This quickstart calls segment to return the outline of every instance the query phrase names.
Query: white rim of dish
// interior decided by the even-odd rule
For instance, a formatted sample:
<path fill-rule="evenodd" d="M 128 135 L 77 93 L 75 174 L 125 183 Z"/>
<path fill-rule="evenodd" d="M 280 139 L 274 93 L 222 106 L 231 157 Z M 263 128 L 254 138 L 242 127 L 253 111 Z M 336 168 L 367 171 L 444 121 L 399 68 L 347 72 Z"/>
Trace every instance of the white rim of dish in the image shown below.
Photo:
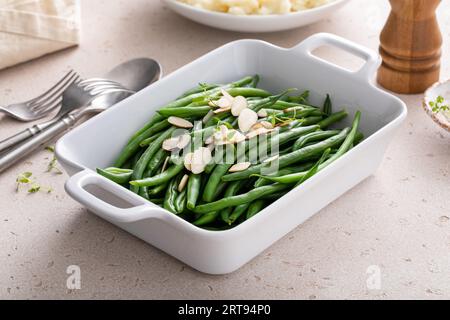
<path fill-rule="evenodd" d="M 447 84 L 450 86 L 450 79 L 447 80 L 441 81 L 440 81 L 431 86 L 430 88 L 426 90 L 424 95 L 423 102 L 423 107 L 426 112 L 433 120 L 435 122 L 444 129 L 450 132 L 450 122 L 445 115 L 438 113 L 434 113 L 429 105 L 427 101 L 431 96 L 431 91 L 442 85 Z"/>
<path fill-rule="evenodd" d="M 200 8 L 181 2 L 177 0 L 163 0 L 166 2 L 170 2 L 176 5 L 192 11 L 209 14 L 214 16 L 230 18 L 231 19 L 253 19 L 257 20 L 257 19 L 261 20 L 266 19 L 277 19 L 283 17 L 290 16 L 303 15 L 306 13 L 311 13 L 322 10 L 329 7 L 333 7 L 343 2 L 350 1 L 348 0 L 335 0 L 326 4 L 313 8 L 300 11 L 283 14 L 254 15 L 234 15 L 229 13 L 221 12 L 214 11 Z"/>

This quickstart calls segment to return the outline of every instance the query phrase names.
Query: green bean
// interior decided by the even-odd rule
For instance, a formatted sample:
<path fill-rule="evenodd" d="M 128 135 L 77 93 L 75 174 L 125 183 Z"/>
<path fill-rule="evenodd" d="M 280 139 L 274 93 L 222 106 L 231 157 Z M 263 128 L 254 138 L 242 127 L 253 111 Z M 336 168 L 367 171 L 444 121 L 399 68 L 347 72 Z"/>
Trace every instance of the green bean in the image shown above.
<path fill-rule="evenodd" d="M 221 87 L 219 87 L 190 95 L 174 101 L 166 105 L 161 109 L 170 108 L 176 108 L 183 107 L 193 102 L 197 99 L 199 99 L 216 94 L 220 93 L 221 89 L 228 90 L 232 88 L 239 87 L 249 84 L 253 81 L 253 77 L 246 77 L 241 80 Z"/>
<path fill-rule="evenodd" d="M 237 181 L 229 184 L 226 190 L 223 198 L 228 198 L 237 194 L 242 187 L 242 183 L 241 181 Z M 231 215 L 232 211 L 232 207 L 229 207 L 224 209 L 220 211 L 221 219 L 226 223 L 228 223 L 230 215 Z"/>
<path fill-rule="evenodd" d="M 294 107 L 296 108 L 286 109 L 282 115 L 287 117 L 299 119 L 301 118 L 312 117 L 322 117 L 323 113 L 319 110 L 314 108 L 309 108 L 305 109 L 304 107 Z"/>
<path fill-rule="evenodd" d="M 263 209 L 265 205 L 265 201 L 263 200 L 257 200 L 253 202 L 252 202 L 249 207 L 247 211 L 246 218 L 247 220 L 253 217 L 259 213 Z"/>
<path fill-rule="evenodd" d="M 152 158 L 149 162 L 145 172 L 144 177 L 149 177 L 153 176 L 166 159 L 168 155 L 168 152 L 161 148 Z"/>
<path fill-rule="evenodd" d="M 355 137 L 357 134 L 358 127 L 360 122 L 361 115 L 359 111 L 356 114 L 351 130 L 337 152 L 326 161 L 319 166 L 318 171 L 322 170 L 341 157 L 347 152 L 349 151 L 354 143 Z M 307 172 L 299 172 L 301 173 L 292 174 L 278 177 L 262 176 L 262 178 L 267 179 L 273 182 L 280 183 L 290 184 L 297 183 L 303 179 L 307 174 Z"/>
<path fill-rule="evenodd" d="M 301 126 L 308 126 L 318 124 L 322 121 L 323 117 L 319 117 L 315 116 L 313 117 L 308 117 L 303 120 L 305 121 L 302 121 Z"/>
<path fill-rule="evenodd" d="M 251 87 L 256 88 L 258 85 L 260 80 L 260 76 L 259 75 L 255 75 L 254 77 L 253 75 L 253 79 L 252 81 L 249 85 L 249 87 Z"/>
<path fill-rule="evenodd" d="M 200 85 L 187 91 L 182 95 L 177 99 L 179 99 L 184 98 L 188 96 L 206 91 L 220 87 L 220 85 L 214 84 L 200 84 Z"/>
<path fill-rule="evenodd" d="M 236 87 L 238 88 L 233 88 L 226 90 L 230 95 L 234 97 L 238 96 L 249 97 L 261 97 L 265 98 L 271 96 L 271 93 L 265 90 L 256 88 L 246 87 Z"/>
<path fill-rule="evenodd" d="M 97 173 L 114 182 L 120 184 L 124 184 L 129 182 L 133 173 L 133 170 L 127 169 L 113 168 L 101 169 L 97 168 Z"/>
<path fill-rule="evenodd" d="M 301 161 L 309 158 L 318 154 L 322 154 L 325 150 L 341 144 L 345 139 L 349 131 L 348 127 L 347 129 L 343 130 L 340 134 L 323 141 L 312 146 L 303 148 L 299 150 L 293 152 L 287 155 L 281 156 L 278 160 L 279 168 L 284 168 L 288 166 Z M 239 180 L 246 179 L 255 174 L 258 174 L 265 166 L 265 164 L 262 164 L 251 167 L 245 171 L 229 174 L 222 177 L 222 181 L 234 181 Z"/>
<path fill-rule="evenodd" d="M 165 196 L 164 203 L 164 209 L 165 209 L 175 214 L 177 214 L 176 208 L 175 206 L 175 202 L 178 195 L 178 191 L 179 177 L 174 177 L 170 182 Z"/>
<path fill-rule="evenodd" d="M 175 164 L 173 165 L 165 171 L 160 174 L 156 176 L 143 179 L 139 180 L 130 181 L 131 186 L 142 187 L 150 187 L 159 185 L 171 179 L 178 174 L 184 169 L 184 164 L 182 163 L 178 163 L 180 164 Z"/>
<path fill-rule="evenodd" d="M 169 181 L 154 187 L 148 190 L 148 193 L 150 197 L 152 196 L 156 196 L 161 194 L 161 193 L 165 192 L 169 184 Z"/>
<path fill-rule="evenodd" d="M 335 130 L 331 130 L 333 131 L 319 131 L 308 134 L 301 137 L 294 143 L 293 150 L 298 150 L 302 148 L 307 144 L 311 142 L 319 141 L 330 138 L 331 137 L 337 135 L 341 131 Z"/>
<path fill-rule="evenodd" d="M 132 178 L 133 180 L 137 180 L 142 179 L 144 173 L 150 160 L 160 149 L 164 141 L 171 136 L 176 129 L 177 128 L 173 127 L 159 136 L 157 140 L 151 145 L 146 150 L 141 157 L 135 167 Z M 139 189 L 139 186 L 132 184 L 131 191 L 138 193 Z M 142 185 L 145 186 L 151 186 L 149 185 Z"/>
<path fill-rule="evenodd" d="M 164 203 L 164 198 L 149 198 L 151 199 L 147 199 L 154 204 L 159 205 L 163 205 Z"/>
<path fill-rule="evenodd" d="M 275 144 L 277 141 L 279 145 L 283 145 L 304 135 L 316 131 L 320 129 L 320 127 L 316 125 L 312 125 L 312 126 L 293 128 L 290 130 L 279 134 L 274 137 L 275 141 Z"/>
<path fill-rule="evenodd" d="M 212 223 L 216 221 L 219 215 L 219 212 L 210 212 L 203 215 L 195 221 L 192 223 L 196 226 L 201 227 Z"/>
<path fill-rule="evenodd" d="M 131 169 L 135 170 L 133 169 L 135 168 L 137 163 L 144 152 L 145 150 L 143 149 L 141 149 L 137 151 L 133 156 L 131 160 Z"/>
<path fill-rule="evenodd" d="M 187 193 L 187 189 L 185 188 L 177 197 L 175 201 L 174 208 L 175 206 L 176 212 L 177 214 L 181 214 L 185 211 L 186 207 L 186 201 Z"/>
<path fill-rule="evenodd" d="M 221 181 L 221 179 L 229 170 L 233 165 L 234 164 L 218 164 L 212 172 L 206 185 L 204 191 L 203 195 L 203 199 L 205 202 L 209 202 L 213 201 L 214 197 L 216 196 L 216 192 L 219 185 Z"/>
<path fill-rule="evenodd" d="M 275 185 L 260 187 L 262 188 L 256 188 L 248 192 L 248 193 L 231 197 L 222 199 L 211 203 L 204 204 L 197 206 L 194 210 L 195 213 L 203 214 L 215 211 L 219 211 L 228 207 L 233 207 L 252 202 L 259 199 L 263 198 L 268 195 L 287 189 L 290 186 L 282 184 L 273 184 Z"/>
<path fill-rule="evenodd" d="M 149 145 L 155 141 L 159 136 L 159 134 L 156 134 L 142 141 L 140 144 L 141 147 L 145 147 Z"/>
<path fill-rule="evenodd" d="M 163 117 L 158 114 L 156 114 L 151 118 L 149 122 L 148 122 L 139 130 L 131 137 L 128 143 L 129 144 L 135 139 L 143 133 L 152 127 L 156 124 L 164 120 L 164 117 Z"/>
<path fill-rule="evenodd" d="M 190 176 L 188 183 L 187 190 L 187 208 L 192 211 L 195 207 L 197 203 L 200 194 L 201 184 L 201 175 L 197 175 L 192 173 Z"/>
<path fill-rule="evenodd" d="M 298 96 L 292 96 L 288 97 L 288 102 L 295 103 L 309 104 L 308 103 L 308 99 L 311 91 L 307 90 Z"/>
<path fill-rule="evenodd" d="M 320 127 L 323 129 L 324 129 L 332 125 L 333 124 L 338 122 L 346 118 L 348 115 L 347 111 L 344 110 L 333 114 L 328 117 L 320 122 L 319 123 Z"/>
<path fill-rule="evenodd" d="M 330 116 L 332 113 L 332 102 L 329 94 L 327 94 L 326 100 L 325 100 L 323 108 L 323 111 L 326 115 Z"/>
<path fill-rule="evenodd" d="M 302 172 L 308 170 L 309 170 L 313 167 L 315 163 L 313 162 L 307 162 L 305 163 L 297 166 L 289 167 L 282 169 L 281 169 L 275 173 L 274 172 L 274 176 L 283 176 L 296 173 Z M 255 182 L 254 187 L 256 188 L 264 186 L 272 183 L 271 181 L 264 178 L 260 178 Z M 235 183 L 242 183 L 239 181 L 235 181 Z"/>
<path fill-rule="evenodd" d="M 227 222 L 230 225 L 234 224 L 248 209 L 250 205 L 250 203 L 245 203 L 234 208 L 234 209 Z"/>
<path fill-rule="evenodd" d="M 356 135 L 354 140 L 354 144 L 355 146 L 362 142 L 364 139 L 364 134 L 360 132 L 359 131 Z"/>
<path fill-rule="evenodd" d="M 315 165 L 315 166 L 310 169 L 310 170 L 306 172 L 305 176 L 297 183 L 296 187 L 303 183 L 307 180 L 309 179 L 316 174 L 319 170 L 320 166 L 328 157 L 331 151 L 331 148 L 328 148 L 323 154 L 319 160 Z"/>
<path fill-rule="evenodd" d="M 141 142 L 155 134 L 171 126 L 167 120 L 163 120 L 142 133 L 130 142 L 125 148 L 119 156 L 115 163 L 115 167 L 120 167 L 139 149 Z M 155 140 L 156 141 L 159 139 Z"/>
<path fill-rule="evenodd" d="M 203 106 L 201 107 L 190 107 L 172 108 L 159 109 L 158 113 L 167 118 L 171 116 L 182 117 L 180 118 L 193 117 L 203 117 L 207 115 L 212 109 L 208 106 Z"/>

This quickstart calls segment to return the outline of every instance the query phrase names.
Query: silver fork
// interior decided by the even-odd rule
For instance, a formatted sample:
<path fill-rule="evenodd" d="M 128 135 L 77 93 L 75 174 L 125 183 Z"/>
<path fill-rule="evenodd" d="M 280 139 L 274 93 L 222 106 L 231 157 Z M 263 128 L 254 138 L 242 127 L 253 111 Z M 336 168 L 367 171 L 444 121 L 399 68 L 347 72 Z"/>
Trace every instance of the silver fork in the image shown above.
<path fill-rule="evenodd" d="M 56 85 L 41 95 L 28 101 L 3 107 L 0 106 L 0 111 L 20 121 L 28 122 L 40 119 L 46 116 L 58 106 L 61 102 L 61 96 L 63 91 L 71 84 L 79 79 L 78 74 L 71 69 Z"/>
<path fill-rule="evenodd" d="M 96 78 L 82 81 L 77 80 L 77 81 L 67 87 L 62 96 L 62 104 L 61 108 L 54 118 L 49 121 L 39 124 L 33 126 L 0 142 L 0 152 L 4 151 L 38 134 L 55 123 L 60 119 L 75 109 L 80 107 L 79 101 L 74 100 L 79 98 L 75 93 L 84 90 L 94 96 L 107 90 L 119 89 L 124 90 L 124 89 L 119 83 L 109 80 Z"/>

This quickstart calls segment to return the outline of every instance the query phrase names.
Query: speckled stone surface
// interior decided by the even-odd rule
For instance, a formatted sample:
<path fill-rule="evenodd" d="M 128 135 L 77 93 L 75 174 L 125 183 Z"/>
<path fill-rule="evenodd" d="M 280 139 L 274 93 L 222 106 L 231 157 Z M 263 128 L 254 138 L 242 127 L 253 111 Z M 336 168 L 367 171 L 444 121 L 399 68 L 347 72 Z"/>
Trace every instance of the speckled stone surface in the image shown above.
<path fill-rule="evenodd" d="M 421 108 L 421 96 L 400 96 L 408 104 L 409 114 L 407 121 L 393 141 L 378 172 L 271 247 L 240 270 L 227 276 L 207 276 L 193 270 L 167 255 L 94 216 L 66 195 L 63 186 L 67 176 L 46 173 L 50 154 L 43 150 L 0 175 L 0 299 L 79 299 L 83 298 L 146 299 L 178 298 L 193 299 L 208 298 L 231 299 L 380 299 L 416 298 L 437 299 L 450 298 L 450 135 L 432 122 Z M 317 32 L 333 32 L 374 49 L 378 48 L 378 36 L 388 13 L 388 1 L 372 0 L 354 1 L 327 20 L 302 29 L 270 34 L 240 34 L 210 29 L 181 18 L 163 7 L 159 1 L 139 0 L 128 1 L 82 0 L 84 36 L 81 47 L 59 53 L 0 72 L 0 101 L 4 104 L 32 97 L 45 89 L 72 67 L 85 76 L 100 75 L 119 62 L 129 58 L 144 56 L 154 57 L 162 63 L 167 74 L 209 51 L 229 41 L 242 38 L 260 38 L 288 48 Z M 450 77 L 450 0 L 444 0 L 439 11 L 439 17 L 445 41 L 442 78 Z M 25 190 L 15 193 L 15 178 L 23 171 L 32 171 L 41 184 L 53 188 L 55 192 L 28 195 Z M 68 290 L 66 269 L 71 265 L 78 265 L 81 271 L 81 290 Z M 347 67 L 355 67 L 359 63 L 354 58 L 326 49 L 319 53 Z M 27 126 L 0 115 L 0 138 Z M 377 290 L 366 271 L 380 270 L 381 282 Z"/>

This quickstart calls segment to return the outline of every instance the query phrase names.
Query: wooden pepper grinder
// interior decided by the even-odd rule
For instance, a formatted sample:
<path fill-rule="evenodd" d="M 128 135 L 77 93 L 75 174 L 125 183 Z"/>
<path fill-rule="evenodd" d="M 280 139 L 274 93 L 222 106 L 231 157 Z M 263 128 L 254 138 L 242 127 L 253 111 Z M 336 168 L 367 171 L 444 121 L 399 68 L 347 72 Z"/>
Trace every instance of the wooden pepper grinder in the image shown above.
<path fill-rule="evenodd" d="M 441 0 L 390 0 L 392 10 L 387 22 L 381 34 L 380 54 L 384 60 L 378 74 L 378 82 L 387 89 L 399 93 L 409 94 L 422 93 L 434 83 L 439 80 L 442 38 L 435 12 Z"/>

